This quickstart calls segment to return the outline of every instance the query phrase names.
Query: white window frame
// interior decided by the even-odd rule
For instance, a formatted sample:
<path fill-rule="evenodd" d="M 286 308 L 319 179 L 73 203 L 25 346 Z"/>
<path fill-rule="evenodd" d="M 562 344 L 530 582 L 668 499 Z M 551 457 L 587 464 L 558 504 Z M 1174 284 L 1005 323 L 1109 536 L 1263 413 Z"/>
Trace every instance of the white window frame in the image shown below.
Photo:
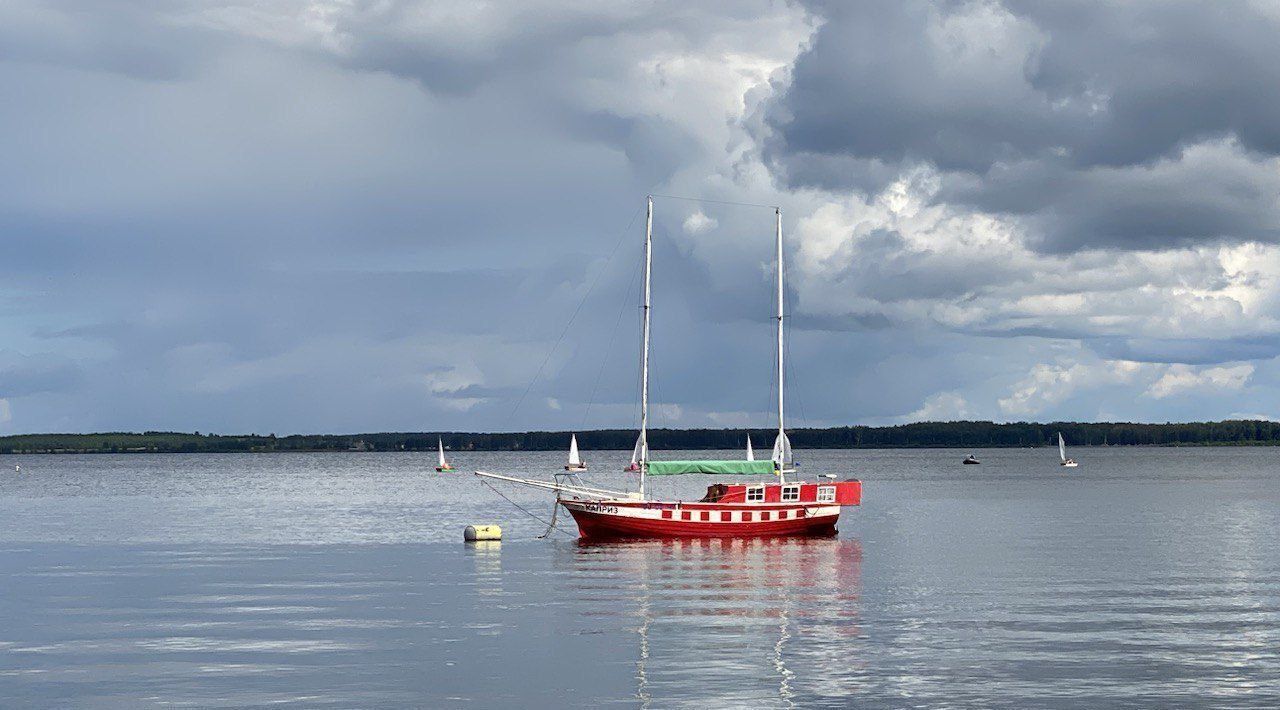
<path fill-rule="evenodd" d="M 817 502 L 822 503 L 834 503 L 836 499 L 836 486 L 819 486 L 817 490 Z"/>
<path fill-rule="evenodd" d="M 780 498 L 781 502 L 798 502 L 800 499 L 800 486 L 798 485 L 786 485 L 782 486 Z"/>
<path fill-rule="evenodd" d="M 765 498 L 765 490 L 764 486 L 748 486 L 746 489 L 746 502 L 764 502 Z"/>

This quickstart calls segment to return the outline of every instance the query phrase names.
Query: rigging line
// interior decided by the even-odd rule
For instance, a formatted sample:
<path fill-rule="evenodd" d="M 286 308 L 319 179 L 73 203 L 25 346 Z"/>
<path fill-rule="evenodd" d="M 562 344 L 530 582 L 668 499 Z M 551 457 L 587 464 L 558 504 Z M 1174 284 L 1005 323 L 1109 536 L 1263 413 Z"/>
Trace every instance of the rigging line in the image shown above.
<path fill-rule="evenodd" d="M 658 390 L 659 378 L 654 377 L 654 371 L 651 362 L 649 370 L 649 392 L 650 428 L 664 429 L 669 427 L 665 413 L 660 406 L 655 406 L 654 402 L 663 402 L 662 397 Z M 656 338 L 654 329 L 650 327 L 650 350 L 651 357 L 655 347 Z M 653 237 L 656 243 L 663 235 L 660 227 L 654 226 Z M 649 311 L 652 317 L 652 304 Z M 643 306 L 641 310 L 643 315 Z"/>
<path fill-rule="evenodd" d="M 776 397 L 779 385 L 777 368 L 776 365 L 779 354 L 778 345 L 775 338 L 771 338 L 771 351 L 774 358 L 770 371 L 769 408 L 776 411 Z M 778 265 L 774 263 L 770 276 L 776 282 Z M 771 314 L 770 321 L 771 326 L 776 327 L 775 319 L 776 315 Z M 778 422 L 780 429 L 782 422 Z M 772 410 L 770 415 L 773 416 Z"/>
<path fill-rule="evenodd" d="M 517 401 L 507 418 L 506 427 L 509 428 L 519 408 L 540 377 L 551 357 L 565 337 L 603 274 L 613 259 L 640 212 L 639 207 L 633 214 L 627 226 L 620 234 L 618 239 L 605 264 L 596 275 L 554 344 L 547 352 L 535 375 Z"/>
<path fill-rule="evenodd" d="M 769 209 L 778 209 L 777 205 L 769 205 L 754 203 L 718 200 L 681 196 L 654 194 L 651 197 L 714 204 L 750 207 L 755 207 Z"/>
<path fill-rule="evenodd" d="M 786 367 L 788 376 L 795 382 L 793 367 L 795 359 L 792 355 L 791 345 L 794 333 L 794 327 L 787 327 L 784 333 L 784 344 L 786 356 Z M 794 385 L 790 389 L 793 401 L 799 410 L 800 420 L 807 427 L 810 423 L 805 410 L 803 397 L 798 387 Z M 791 272 L 789 259 L 784 266 L 784 278 L 786 283 L 791 283 L 790 276 Z M 787 318 L 791 319 L 791 313 L 786 313 Z"/>
<path fill-rule="evenodd" d="M 615 342 L 621 319 L 625 311 L 639 273 L 633 270 L 632 276 L 621 304 L 603 357 L 592 388 L 588 403 L 583 415 L 580 428 L 585 429 L 605 368 L 609 361 L 613 346 Z"/>
<path fill-rule="evenodd" d="M 483 480 L 481 482 L 506 501 L 519 510 L 535 520 L 548 526 L 549 530 L 554 529 L 572 537 L 572 533 L 559 528 L 529 511 L 511 499 L 487 481 Z"/>
<path fill-rule="evenodd" d="M 634 400 L 640 406 L 643 391 L 643 366 L 641 362 L 635 362 L 634 378 L 635 393 Z M 643 333 L 643 302 L 636 306 L 637 320 L 636 324 L 638 333 Z M 634 428 L 638 434 L 642 418 L 641 407 L 637 405 L 637 409 L 633 411 L 634 416 L 633 420 Z M 625 477 L 628 487 L 633 480 L 638 482 L 640 473 L 627 471 Z M 633 271 L 633 282 L 640 277 L 644 270 L 643 262 L 640 267 Z M 638 339 L 638 349 L 643 350 L 643 334 Z M 642 301 L 642 296 L 638 296 L 638 300 Z M 640 440 L 637 436 L 637 445 Z"/>
<path fill-rule="evenodd" d="M 796 406 L 799 411 L 799 419 L 807 428 L 810 424 L 804 405 L 804 400 L 798 387 L 793 384 L 790 389 L 792 401 Z M 785 348 L 787 359 L 786 369 L 789 377 L 793 382 L 795 381 L 793 365 L 794 359 L 791 346 L 792 334 L 788 331 L 784 340 Z"/>

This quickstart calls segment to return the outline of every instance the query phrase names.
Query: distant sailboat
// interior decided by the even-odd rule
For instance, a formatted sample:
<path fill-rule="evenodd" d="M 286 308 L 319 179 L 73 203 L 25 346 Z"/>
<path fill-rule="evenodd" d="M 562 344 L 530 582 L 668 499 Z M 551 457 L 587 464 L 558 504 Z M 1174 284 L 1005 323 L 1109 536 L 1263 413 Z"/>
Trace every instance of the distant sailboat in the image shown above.
<path fill-rule="evenodd" d="M 1060 463 L 1061 466 L 1075 468 L 1073 467 L 1078 467 L 1078 463 L 1073 459 L 1067 457 L 1065 451 L 1065 441 L 1060 431 L 1058 437 L 1058 443 L 1061 462 Z"/>
<path fill-rule="evenodd" d="M 438 466 L 434 469 L 438 472 L 446 472 L 453 471 L 454 469 L 450 462 L 446 459 L 443 446 L 442 439 L 438 437 Z"/>
<path fill-rule="evenodd" d="M 754 461 L 755 458 L 749 433 L 746 438 L 746 461 Z"/>
<path fill-rule="evenodd" d="M 580 457 L 578 446 L 576 439 L 576 433 L 571 436 L 571 443 L 569 453 L 568 462 L 564 467 L 566 471 L 583 471 L 587 470 L 587 465 Z"/>
<path fill-rule="evenodd" d="M 640 461 L 644 460 L 647 456 L 647 446 L 643 435 L 638 437 L 629 465 L 623 470 L 627 472 L 637 472 L 641 470 Z"/>

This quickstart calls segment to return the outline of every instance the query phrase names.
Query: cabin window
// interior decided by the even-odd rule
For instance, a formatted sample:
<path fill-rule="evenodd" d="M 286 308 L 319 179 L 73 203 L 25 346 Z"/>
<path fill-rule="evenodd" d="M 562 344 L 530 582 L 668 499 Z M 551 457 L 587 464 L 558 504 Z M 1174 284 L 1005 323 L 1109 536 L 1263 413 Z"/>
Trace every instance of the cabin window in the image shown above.
<path fill-rule="evenodd" d="M 769 521 L 771 518 L 771 513 L 768 511 L 763 511 L 761 514 L 761 521 Z"/>
<path fill-rule="evenodd" d="M 709 521 L 710 519 L 710 513 L 706 511 L 702 512 L 701 513 L 701 520 L 704 521 Z"/>
<path fill-rule="evenodd" d="M 727 511 L 723 511 L 725 512 L 721 512 L 720 518 L 721 522 L 731 522 L 731 513 Z"/>
<path fill-rule="evenodd" d="M 763 502 L 765 499 L 765 492 L 763 486 L 755 486 L 746 488 L 746 502 Z"/>
<path fill-rule="evenodd" d="M 742 512 L 742 522 L 751 522 L 753 519 L 753 512 Z"/>
<path fill-rule="evenodd" d="M 824 503 L 833 503 L 836 499 L 836 491 L 834 486 L 819 486 L 817 493 L 817 502 Z"/>
<path fill-rule="evenodd" d="M 682 511 L 681 516 L 682 520 L 687 521 L 691 520 L 691 513 L 688 511 Z"/>
<path fill-rule="evenodd" d="M 795 502 L 800 500 L 800 485 L 787 485 L 782 487 L 781 492 L 781 501 L 786 502 Z"/>
<path fill-rule="evenodd" d="M 670 519 L 674 516 L 671 510 L 661 510 L 661 517 L 664 519 Z"/>
<path fill-rule="evenodd" d="M 780 520 L 784 519 L 787 519 L 790 511 L 784 510 L 781 511 L 779 511 L 779 518 Z"/>

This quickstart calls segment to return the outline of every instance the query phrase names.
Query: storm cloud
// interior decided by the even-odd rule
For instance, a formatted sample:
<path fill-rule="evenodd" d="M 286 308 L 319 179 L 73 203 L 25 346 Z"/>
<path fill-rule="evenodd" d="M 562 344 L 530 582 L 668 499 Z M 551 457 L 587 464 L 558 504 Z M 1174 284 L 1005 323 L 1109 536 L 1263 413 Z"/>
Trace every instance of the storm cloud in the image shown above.
<path fill-rule="evenodd" d="M 1022 3 L 1021 2 L 818 3 L 811 9 L 825 19 L 809 50 L 797 59 L 790 84 L 767 109 L 767 155 L 790 186 L 879 191 L 907 166 L 930 165 L 943 176 L 942 199 L 987 211 L 1035 217 L 1039 249 L 1064 252 L 1085 247 L 1146 248 L 1222 240 L 1276 242 L 1277 200 L 1280 196 L 1280 95 L 1263 88 L 1280 84 L 1280 15 L 1273 6 L 1248 2 Z"/>
<path fill-rule="evenodd" d="M 1200 419 L 1242 412 L 1275 415 L 1280 347 L 1280 108 L 1279 13 L 1264 3 L 903 2 L 825 3 L 323 2 L 17 1 L 0 9 L 0 352 L 0 431 L 159 429 L 273 432 L 629 426 L 636 420 L 638 264 L 645 193 L 712 200 L 703 203 L 659 197 L 655 224 L 654 383 L 660 425 L 763 426 L 770 422 L 772 211 L 713 201 L 783 206 L 788 247 L 791 395 L 796 424 L 885 423 L 921 418 Z"/>

